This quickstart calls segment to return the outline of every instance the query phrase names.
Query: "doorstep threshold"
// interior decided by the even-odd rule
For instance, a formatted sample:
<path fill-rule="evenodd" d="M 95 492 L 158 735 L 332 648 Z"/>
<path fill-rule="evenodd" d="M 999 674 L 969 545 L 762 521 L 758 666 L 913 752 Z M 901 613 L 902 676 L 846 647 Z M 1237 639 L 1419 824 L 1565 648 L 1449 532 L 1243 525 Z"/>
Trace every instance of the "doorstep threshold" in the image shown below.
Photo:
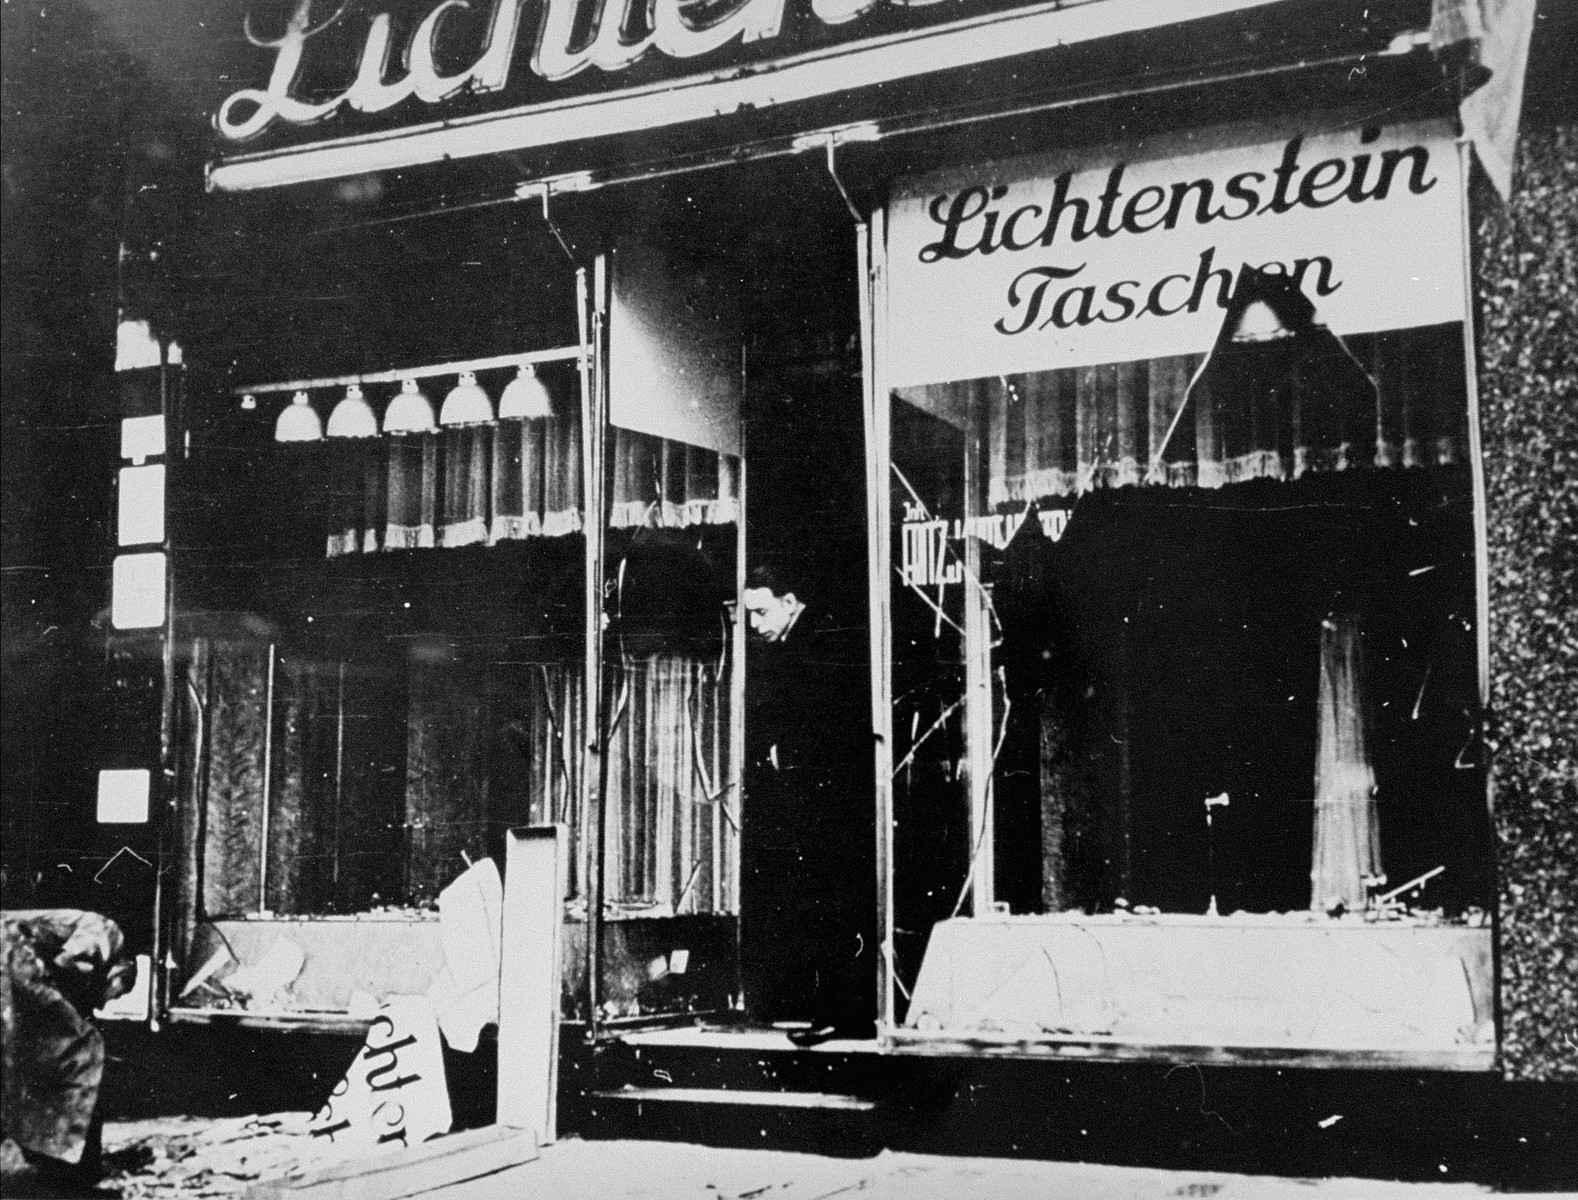
<path fill-rule="evenodd" d="M 985 1031 L 924 1031 L 906 1027 L 887 1030 L 887 1052 L 922 1056 L 965 1057 L 1007 1057 L 1118 1062 L 1159 1061 L 1205 1065 L 1263 1066 L 1283 1068 L 1419 1070 L 1493 1074 L 1498 1068 L 1497 1050 L 1491 1045 L 1435 1049 L 1340 1047 L 1304 1047 L 1281 1044 L 1180 1043 L 1152 1040 L 1038 1033 L 1016 1034 Z"/>
<path fill-rule="evenodd" d="M 652 1047 L 726 1049 L 754 1052 L 774 1052 L 868 1054 L 875 1055 L 882 1052 L 877 1039 L 833 1038 L 808 1046 L 800 1046 L 791 1041 L 786 1031 L 777 1029 L 741 1029 L 698 1026 L 619 1032 L 617 1040 L 633 1047 Z"/>
<path fill-rule="evenodd" d="M 239 1028 L 305 1032 L 317 1032 L 364 1036 L 371 1025 L 371 1018 L 353 1015 L 341 1010 L 260 1010 L 191 1006 L 171 1006 L 164 1018 L 172 1024 L 223 1025 Z"/>
<path fill-rule="evenodd" d="M 873 1111 L 876 1107 L 875 1102 L 855 1096 L 816 1092 L 779 1092 L 751 1090 L 681 1087 L 626 1087 L 593 1091 L 592 1095 L 602 1099 L 612 1099 L 637 1102 L 660 1102 L 803 1109 L 854 1111 Z"/>

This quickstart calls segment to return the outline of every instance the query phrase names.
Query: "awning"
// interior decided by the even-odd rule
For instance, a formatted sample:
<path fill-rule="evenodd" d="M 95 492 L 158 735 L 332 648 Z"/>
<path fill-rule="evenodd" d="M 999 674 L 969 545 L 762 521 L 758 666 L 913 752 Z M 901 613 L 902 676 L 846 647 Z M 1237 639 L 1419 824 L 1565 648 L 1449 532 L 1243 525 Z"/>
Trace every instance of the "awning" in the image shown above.
<path fill-rule="evenodd" d="M 1536 0 L 1434 0 L 1430 33 L 1432 49 L 1438 54 L 1459 54 L 1478 67 L 1486 81 L 1460 103 L 1464 135 L 1471 141 L 1483 169 L 1504 200 L 1510 195 L 1519 120 L 1529 46 L 1535 21 Z"/>

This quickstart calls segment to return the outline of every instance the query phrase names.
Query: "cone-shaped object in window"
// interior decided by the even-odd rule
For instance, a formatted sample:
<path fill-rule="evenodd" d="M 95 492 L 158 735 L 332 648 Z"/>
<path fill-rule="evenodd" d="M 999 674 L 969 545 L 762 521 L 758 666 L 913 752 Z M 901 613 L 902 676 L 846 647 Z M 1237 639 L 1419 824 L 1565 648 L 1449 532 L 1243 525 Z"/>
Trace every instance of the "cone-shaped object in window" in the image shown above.
<path fill-rule="evenodd" d="M 1214 346 L 1194 378 L 1161 446 L 1152 449 L 1150 481 L 1178 486 L 1214 487 L 1259 478 L 1296 479 L 1311 470 L 1339 470 L 1371 461 L 1376 428 L 1378 396 L 1374 382 L 1338 337 L 1322 324 L 1296 276 L 1244 266 L 1240 273 Z"/>

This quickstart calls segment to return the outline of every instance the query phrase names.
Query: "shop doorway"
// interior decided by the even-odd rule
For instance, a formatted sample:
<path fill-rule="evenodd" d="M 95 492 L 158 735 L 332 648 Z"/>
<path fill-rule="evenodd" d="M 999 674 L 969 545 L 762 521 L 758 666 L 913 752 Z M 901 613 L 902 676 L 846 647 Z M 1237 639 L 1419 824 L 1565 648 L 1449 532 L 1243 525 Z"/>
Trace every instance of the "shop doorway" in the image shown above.
<path fill-rule="evenodd" d="M 750 211 L 764 194 L 786 197 L 751 255 L 756 286 L 745 356 L 747 449 L 751 472 L 746 540 L 748 569 L 775 568 L 808 606 L 782 647 L 750 641 L 746 658 L 747 728 L 742 850 L 742 971 L 746 1012 L 753 1021 L 800 1022 L 858 1033 L 876 1016 L 876 881 L 866 593 L 865 441 L 861 413 L 862 370 L 855 233 L 847 210 L 819 164 L 796 161 L 775 171 L 789 187 L 745 190 Z"/>
<path fill-rule="evenodd" d="M 737 1002 L 748 1024 L 834 1022 L 844 1029 L 871 1025 L 876 1012 L 876 878 L 870 723 L 864 438 L 856 231 L 847 208 L 820 160 L 806 156 L 675 178 L 621 191 L 613 241 L 616 282 L 637 253 L 660 265 L 650 290 L 677 298 L 674 322 L 700 327 L 699 339 L 736 339 L 742 433 L 740 586 L 753 568 L 768 564 L 792 585 L 807 615 L 782 647 L 742 634 L 732 648 L 744 658 L 743 682 L 733 694 L 742 707 L 740 792 L 729 813 L 739 824 L 738 902 L 740 969 Z M 620 334 L 617 281 L 612 358 L 613 424 L 620 426 Z M 694 380 L 676 378 L 676 393 L 694 392 Z"/>

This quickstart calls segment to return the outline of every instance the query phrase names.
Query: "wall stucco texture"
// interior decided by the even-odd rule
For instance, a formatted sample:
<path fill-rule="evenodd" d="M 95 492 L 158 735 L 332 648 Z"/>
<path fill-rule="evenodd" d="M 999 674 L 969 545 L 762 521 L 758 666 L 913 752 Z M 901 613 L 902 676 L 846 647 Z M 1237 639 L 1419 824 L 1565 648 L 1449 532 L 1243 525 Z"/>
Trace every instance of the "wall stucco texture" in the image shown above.
<path fill-rule="evenodd" d="M 1482 428 L 1488 512 L 1491 703 L 1489 722 L 1499 882 L 1502 1046 L 1505 1075 L 1522 1080 L 1578 1079 L 1578 655 L 1578 124 L 1558 122 L 1527 128 L 1520 142 L 1516 188 L 1509 204 L 1486 203 L 1478 225 Z"/>

